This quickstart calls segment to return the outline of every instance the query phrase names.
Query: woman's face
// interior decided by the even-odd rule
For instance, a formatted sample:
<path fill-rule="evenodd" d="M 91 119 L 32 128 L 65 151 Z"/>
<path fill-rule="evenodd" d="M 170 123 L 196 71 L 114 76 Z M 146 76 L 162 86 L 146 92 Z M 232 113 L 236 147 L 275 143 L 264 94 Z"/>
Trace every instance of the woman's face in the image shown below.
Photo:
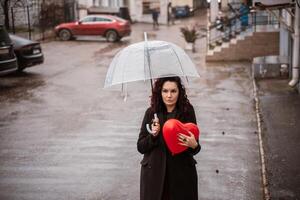
<path fill-rule="evenodd" d="M 170 112 L 175 108 L 177 100 L 178 100 L 179 92 L 178 86 L 177 86 L 176 82 L 167 81 L 163 84 L 161 93 L 163 101 L 166 106 L 168 111 Z"/>

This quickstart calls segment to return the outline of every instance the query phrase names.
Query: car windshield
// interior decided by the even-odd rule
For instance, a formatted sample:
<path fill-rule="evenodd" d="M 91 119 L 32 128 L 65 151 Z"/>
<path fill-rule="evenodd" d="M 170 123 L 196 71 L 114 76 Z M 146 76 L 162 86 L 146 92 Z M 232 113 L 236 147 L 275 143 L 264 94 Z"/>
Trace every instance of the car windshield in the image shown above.
<path fill-rule="evenodd" d="M 187 8 L 185 7 L 177 7 L 177 10 L 185 10 Z"/>
<path fill-rule="evenodd" d="M 11 43 L 11 41 L 8 34 L 6 30 L 3 26 L 0 25 L 0 46 L 4 46 L 12 44 Z"/>

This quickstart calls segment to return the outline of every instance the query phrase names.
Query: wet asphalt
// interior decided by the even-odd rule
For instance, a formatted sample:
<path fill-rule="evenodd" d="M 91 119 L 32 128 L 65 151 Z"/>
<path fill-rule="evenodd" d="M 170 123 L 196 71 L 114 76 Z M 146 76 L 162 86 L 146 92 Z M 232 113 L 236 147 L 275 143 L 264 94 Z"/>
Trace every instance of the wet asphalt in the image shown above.
<path fill-rule="evenodd" d="M 150 39 L 166 40 L 184 47 L 185 43 L 180 34 L 179 28 L 187 24 L 196 23 L 201 27 L 206 27 L 206 11 L 201 11 L 193 17 L 185 20 L 177 20 L 174 26 L 160 26 L 159 31 L 154 31 L 151 24 L 134 24 L 131 37 L 125 38 L 119 43 L 111 44 L 100 38 L 90 38 L 82 37 L 75 41 L 62 42 L 57 40 L 41 44 L 46 58 L 44 64 L 27 69 L 23 74 L 0 77 L 0 199 L 43 199 L 47 200 L 56 199 L 139 200 L 139 177 L 141 156 L 136 149 L 136 143 L 140 126 L 144 112 L 149 105 L 150 85 L 146 82 L 137 82 L 128 85 L 128 96 L 126 102 L 119 88 L 103 89 L 104 81 L 108 66 L 116 52 L 129 44 L 143 40 L 143 32 L 147 31 Z M 199 186 L 199 199 L 203 200 L 262 199 L 261 173 L 258 142 L 256 117 L 254 109 L 252 81 L 250 77 L 250 63 L 205 63 L 206 38 L 200 38 L 196 44 L 196 53 L 188 52 L 194 62 L 201 77 L 197 79 L 190 79 L 186 85 L 189 98 L 195 109 L 198 123 L 201 130 L 200 142 L 202 146 L 201 152 L 196 156 Z"/>
<path fill-rule="evenodd" d="M 270 192 L 271 199 L 290 200 L 300 200 L 300 162 L 299 158 L 300 146 L 299 147 L 300 139 L 300 126 L 299 122 L 300 116 L 300 97 L 297 90 L 288 86 L 289 79 L 268 79 L 264 80 L 258 80 L 259 94 L 263 124 L 263 140 L 266 154 L 268 187 Z"/>

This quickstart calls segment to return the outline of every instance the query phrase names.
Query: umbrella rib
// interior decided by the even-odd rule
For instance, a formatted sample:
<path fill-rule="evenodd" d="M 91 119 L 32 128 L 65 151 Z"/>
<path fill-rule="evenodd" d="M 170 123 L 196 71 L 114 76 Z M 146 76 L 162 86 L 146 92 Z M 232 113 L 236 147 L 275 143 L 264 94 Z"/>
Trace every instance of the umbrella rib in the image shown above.
<path fill-rule="evenodd" d="M 114 63 L 114 65 L 112 69 L 111 75 L 113 76 L 115 72 L 117 64 L 118 63 Z M 122 51 L 119 51 L 114 59 L 117 59 L 115 60 L 119 62 L 119 59 L 118 59 L 120 56 Z M 111 83 L 109 84 L 113 85 L 113 81 L 111 76 Z"/>
<path fill-rule="evenodd" d="M 125 67 L 125 62 L 123 62 L 122 65 L 122 92 L 124 92 L 123 88 L 124 90 L 123 84 L 125 84 L 125 91 L 124 98 L 124 102 L 126 102 L 127 98 L 127 81 L 128 81 L 127 79 L 125 83 L 124 81 Z"/>
<path fill-rule="evenodd" d="M 145 48 L 146 44 L 144 44 L 144 82 L 146 79 L 146 67 L 147 63 L 146 65 L 147 60 L 146 55 L 147 54 L 146 51 L 146 46 Z"/>
<path fill-rule="evenodd" d="M 148 65 L 150 78 L 151 88 L 153 92 L 153 90 L 152 75 L 151 67 L 150 56 L 148 51 L 148 47 L 146 48 L 147 50 L 146 49 L 147 53 Z"/>
<path fill-rule="evenodd" d="M 125 62 L 122 62 L 122 83 L 124 83 L 124 70 L 125 72 L 124 68 Z"/>
<path fill-rule="evenodd" d="M 151 66 L 150 57 L 148 49 L 148 45 L 147 34 L 145 34 L 145 49 L 144 51 L 146 52 L 148 64 L 150 79 L 151 87 L 153 93 L 153 88 L 152 77 Z M 146 64 L 146 62 L 144 62 L 144 72 L 146 72 L 145 66 Z M 144 73 L 145 75 L 146 77 L 146 73 Z"/>
<path fill-rule="evenodd" d="M 181 63 L 181 59 L 180 61 L 179 57 L 173 47 L 170 45 L 171 48 L 174 53 L 175 54 L 180 65 L 180 68 L 182 72 L 183 76 L 185 76 L 185 77 L 188 83 L 188 81 L 187 76 L 185 74 L 183 70 L 182 64 Z"/>

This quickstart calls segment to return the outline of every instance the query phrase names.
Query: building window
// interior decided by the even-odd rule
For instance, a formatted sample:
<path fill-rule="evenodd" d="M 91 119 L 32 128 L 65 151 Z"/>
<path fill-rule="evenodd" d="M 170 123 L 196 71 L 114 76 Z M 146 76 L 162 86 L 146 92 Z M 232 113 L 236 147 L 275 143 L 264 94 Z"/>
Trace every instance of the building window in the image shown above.
<path fill-rule="evenodd" d="M 151 2 L 143 2 L 143 14 L 151 14 L 150 3 Z"/>
<path fill-rule="evenodd" d="M 142 2 L 143 10 L 143 14 L 151 14 L 153 9 L 158 9 L 159 11 L 160 7 L 160 1 L 158 0 L 145 0 Z"/>

